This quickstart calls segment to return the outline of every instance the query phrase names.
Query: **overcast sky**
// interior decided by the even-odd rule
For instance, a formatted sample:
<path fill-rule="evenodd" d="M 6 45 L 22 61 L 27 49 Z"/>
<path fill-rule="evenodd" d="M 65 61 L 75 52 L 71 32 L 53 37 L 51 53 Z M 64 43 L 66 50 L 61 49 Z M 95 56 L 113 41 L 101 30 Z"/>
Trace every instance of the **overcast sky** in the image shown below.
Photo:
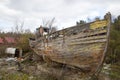
<path fill-rule="evenodd" d="M 63 27 L 65 28 L 76 24 L 76 21 L 83 20 L 87 20 L 87 18 L 93 19 L 94 17 L 98 16 L 102 18 L 106 12 L 110 11 L 114 17 L 120 15 L 120 0 L 0 0 L 0 29 L 4 31 L 10 31 L 13 29 L 11 28 L 15 26 L 16 21 L 21 22 L 25 21 L 24 22 L 24 29 L 29 29 L 33 31 L 35 31 L 36 28 L 43 24 L 42 20 L 49 20 L 55 17 L 54 27 L 55 26 L 57 26 L 58 29 L 62 29 Z"/>

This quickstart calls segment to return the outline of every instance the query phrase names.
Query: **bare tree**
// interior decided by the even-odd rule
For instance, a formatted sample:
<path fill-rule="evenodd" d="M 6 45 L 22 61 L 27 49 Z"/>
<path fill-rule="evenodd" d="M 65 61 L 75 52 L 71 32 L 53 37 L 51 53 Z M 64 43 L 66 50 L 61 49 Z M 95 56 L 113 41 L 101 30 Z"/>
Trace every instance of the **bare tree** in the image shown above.
<path fill-rule="evenodd" d="M 23 30 L 24 24 L 24 20 L 22 23 L 21 21 L 20 28 L 20 33 L 24 33 L 24 28 Z"/>
<path fill-rule="evenodd" d="M 21 22 L 17 20 L 15 22 L 15 27 L 12 27 L 12 30 L 14 30 L 14 33 L 20 34 L 24 33 L 24 28 L 23 30 L 24 25 L 24 21 Z"/>
<path fill-rule="evenodd" d="M 49 32 L 51 33 L 52 32 L 53 22 L 54 24 L 55 18 L 54 18 L 49 22 L 48 26 L 50 30 Z M 55 28 L 56 27 L 53 28 L 54 30 Z"/>
<path fill-rule="evenodd" d="M 42 26 L 47 27 L 48 27 L 49 21 L 50 20 L 42 19 Z"/>
<path fill-rule="evenodd" d="M 53 25 L 55 21 L 55 17 L 49 20 L 43 19 L 42 21 L 43 25 L 41 26 L 45 27 L 48 27 L 49 29 L 49 33 L 51 33 Z M 55 27 L 54 26 L 54 28 L 55 28 Z"/>

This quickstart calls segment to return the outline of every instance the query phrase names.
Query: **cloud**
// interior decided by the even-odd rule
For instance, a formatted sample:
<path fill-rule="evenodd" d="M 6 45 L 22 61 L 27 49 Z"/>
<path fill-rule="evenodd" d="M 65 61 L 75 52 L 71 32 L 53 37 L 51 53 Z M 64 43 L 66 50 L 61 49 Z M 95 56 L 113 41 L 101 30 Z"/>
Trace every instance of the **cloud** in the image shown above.
<path fill-rule="evenodd" d="M 11 26 L 14 26 L 14 22 L 17 20 L 24 21 L 25 23 L 24 28 L 28 28 L 34 31 L 36 27 L 38 27 L 42 24 L 42 20 L 44 19 L 48 19 L 48 20 L 53 18 L 54 17 L 56 18 L 55 25 L 55 26 L 57 25 L 59 29 L 60 29 L 74 25 L 75 25 L 76 21 L 83 20 L 87 20 L 85 19 L 90 18 L 92 19 L 97 16 L 101 17 L 104 16 L 105 13 L 109 11 L 115 16 L 119 15 L 120 11 L 120 1 L 118 0 L 89 0 L 91 1 L 85 0 L 50 0 L 0 0 L 0 23 L 1 23 L 0 27 L 6 26 L 7 29 L 4 29 L 9 31 Z"/>

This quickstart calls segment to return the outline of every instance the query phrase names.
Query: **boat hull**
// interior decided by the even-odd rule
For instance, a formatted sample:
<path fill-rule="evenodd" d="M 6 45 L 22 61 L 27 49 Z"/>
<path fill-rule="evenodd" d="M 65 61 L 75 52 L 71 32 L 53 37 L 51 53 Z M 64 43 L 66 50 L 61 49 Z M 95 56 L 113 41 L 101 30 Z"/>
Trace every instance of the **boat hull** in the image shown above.
<path fill-rule="evenodd" d="M 86 70 L 90 72 L 95 73 L 100 67 L 103 63 L 105 56 L 108 44 L 109 37 L 110 23 L 110 17 L 109 19 L 105 19 L 97 21 L 82 25 L 78 26 L 75 26 L 51 33 L 46 39 L 46 36 L 42 36 L 42 37 L 36 40 L 36 42 L 34 42 L 34 48 L 32 45 L 32 48 L 38 55 L 43 57 L 43 59 L 47 62 L 56 62 L 62 64 L 63 64 L 77 68 L 84 70 Z M 51 35 L 52 37 L 52 38 L 50 37 Z"/>

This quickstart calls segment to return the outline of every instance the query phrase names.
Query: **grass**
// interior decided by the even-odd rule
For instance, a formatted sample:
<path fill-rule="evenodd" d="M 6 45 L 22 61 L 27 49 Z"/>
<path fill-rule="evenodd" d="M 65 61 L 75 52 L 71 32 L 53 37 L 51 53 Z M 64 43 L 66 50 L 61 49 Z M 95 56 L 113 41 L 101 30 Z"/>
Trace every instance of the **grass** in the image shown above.
<path fill-rule="evenodd" d="M 13 73 L 5 72 L 1 71 L 1 77 L 2 75 L 1 80 L 29 80 L 29 76 L 27 74 L 19 73 Z"/>
<path fill-rule="evenodd" d="M 3 70 L 0 74 L 1 77 L 0 80 L 57 80 L 54 76 L 46 74 L 42 74 L 34 76 L 22 73 L 18 72 L 17 73 L 13 73 L 3 72 Z"/>
<path fill-rule="evenodd" d="M 116 80 L 120 80 L 120 64 L 114 64 L 111 66 L 111 70 L 109 76 L 112 78 L 110 79 Z"/>
<path fill-rule="evenodd" d="M 119 63 L 114 63 L 113 65 L 112 63 L 108 69 L 103 69 L 102 71 L 103 73 L 107 73 L 107 74 L 111 80 L 120 80 L 120 63 L 118 64 Z"/>

